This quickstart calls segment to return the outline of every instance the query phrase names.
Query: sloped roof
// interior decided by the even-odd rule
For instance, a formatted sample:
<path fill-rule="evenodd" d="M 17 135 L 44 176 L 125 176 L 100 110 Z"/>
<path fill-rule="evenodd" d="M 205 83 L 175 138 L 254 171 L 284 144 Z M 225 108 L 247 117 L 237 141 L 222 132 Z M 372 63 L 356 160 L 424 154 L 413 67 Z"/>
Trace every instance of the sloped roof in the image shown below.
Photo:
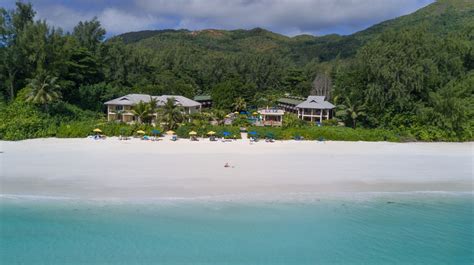
<path fill-rule="evenodd" d="M 149 102 L 151 98 L 158 99 L 158 106 L 161 106 L 165 104 L 168 98 L 174 98 L 177 105 L 185 107 L 194 107 L 202 105 L 199 102 L 192 100 L 183 96 L 173 95 L 152 96 L 145 94 L 130 94 L 108 101 L 103 104 L 108 105 L 125 105 L 132 106 L 139 103 L 141 101 L 145 102 L 145 103 Z"/>
<path fill-rule="evenodd" d="M 292 98 L 282 98 L 278 99 L 278 102 L 291 105 L 295 105 L 295 106 L 303 102 L 303 100 L 296 99 Z"/>
<path fill-rule="evenodd" d="M 153 97 L 158 99 L 159 103 L 158 105 L 162 105 L 166 102 L 168 98 L 174 98 L 177 105 L 185 107 L 196 107 L 201 105 L 202 104 L 198 102 L 190 99 L 183 96 L 173 95 L 161 95 L 163 96 L 159 96 Z"/>
<path fill-rule="evenodd" d="M 195 96 L 194 99 L 196 101 L 207 101 L 211 100 L 211 96 L 209 95 L 198 95 L 200 96 Z"/>
<path fill-rule="evenodd" d="M 325 101 L 325 97 L 323 96 L 309 96 L 305 101 L 301 103 L 296 106 L 297 108 L 316 109 L 332 109 L 336 107 L 328 101 Z"/>
<path fill-rule="evenodd" d="M 134 105 L 140 102 L 141 101 L 145 102 L 149 102 L 150 100 L 150 95 L 144 94 L 130 94 L 123 96 L 106 102 L 103 104 L 108 105 Z"/>

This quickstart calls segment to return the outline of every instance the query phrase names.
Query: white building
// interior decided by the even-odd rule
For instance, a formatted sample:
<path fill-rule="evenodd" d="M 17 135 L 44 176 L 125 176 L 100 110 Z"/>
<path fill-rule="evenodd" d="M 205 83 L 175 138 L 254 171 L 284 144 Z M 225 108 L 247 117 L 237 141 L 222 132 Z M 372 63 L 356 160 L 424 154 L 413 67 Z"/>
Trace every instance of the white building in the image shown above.
<path fill-rule="evenodd" d="M 327 101 L 325 101 L 325 96 L 309 96 L 306 100 L 296 106 L 297 112 L 300 119 L 309 121 L 313 122 L 317 121 L 321 123 L 323 120 L 327 120 L 333 117 L 333 113 L 334 105 Z"/>
<path fill-rule="evenodd" d="M 262 119 L 255 124 L 258 126 L 282 126 L 283 122 L 283 117 L 285 113 L 286 112 L 282 109 L 272 108 L 267 108 L 269 107 L 263 109 L 259 109 L 258 112 L 261 118 Z"/>
<path fill-rule="evenodd" d="M 200 103 L 190 99 L 183 96 L 172 95 L 152 96 L 144 94 L 130 94 L 103 103 L 107 106 L 107 115 L 108 121 L 120 121 L 128 123 L 133 122 L 137 119 L 136 118 L 132 111 L 133 106 L 141 102 L 149 103 L 152 98 L 157 100 L 158 107 L 163 106 L 166 102 L 168 98 L 172 98 L 175 100 L 175 104 L 182 107 L 185 114 L 190 114 L 201 111 L 201 105 Z M 152 114 L 156 117 L 157 115 L 156 113 Z"/>

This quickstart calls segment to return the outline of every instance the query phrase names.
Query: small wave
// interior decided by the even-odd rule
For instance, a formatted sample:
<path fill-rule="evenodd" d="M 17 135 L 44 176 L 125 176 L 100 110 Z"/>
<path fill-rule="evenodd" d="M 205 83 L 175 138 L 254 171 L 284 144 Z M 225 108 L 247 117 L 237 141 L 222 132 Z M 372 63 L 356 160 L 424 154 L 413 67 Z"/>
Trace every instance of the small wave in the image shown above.
<path fill-rule="evenodd" d="M 72 197 L 60 196 L 12 194 L 0 194 L 0 199 L 8 200 L 27 201 L 60 201 L 101 203 L 112 204 L 145 204 L 152 203 L 156 204 L 163 203 L 168 204 L 192 202 L 205 203 L 205 202 L 242 203 L 260 202 L 281 203 L 316 203 L 322 200 L 329 201 L 349 200 L 353 202 L 361 202 L 383 198 L 401 198 L 406 199 L 420 197 L 424 198 L 437 197 L 449 197 L 474 196 L 474 192 L 470 191 L 461 191 L 457 192 L 453 191 L 411 191 L 407 192 L 331 192 L 325 193 L 321 192 L 317 193 L 266 193 L 236 194 L 183 197 L 177 196 L 155 197 L 145 197 L 123 198 L 115 197 L 93 198 Z"/>

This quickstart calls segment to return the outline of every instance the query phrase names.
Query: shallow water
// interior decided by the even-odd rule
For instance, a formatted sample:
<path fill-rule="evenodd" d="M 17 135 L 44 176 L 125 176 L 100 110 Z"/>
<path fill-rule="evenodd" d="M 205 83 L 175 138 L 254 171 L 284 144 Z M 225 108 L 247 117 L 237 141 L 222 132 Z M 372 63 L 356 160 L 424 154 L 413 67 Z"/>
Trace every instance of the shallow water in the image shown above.
<path fill-rule="evenodd" d="M 472 264 L 474 260 L 472 247 L 474 235 L 473 193 L 386 193 L 378 194 L 362 194 L 297 196 L 290 199 L 232 199 L 165 200 L 137 202 L 87 201 L 1 197 L 0 202 L 0 264 L 277 264 Z"/>

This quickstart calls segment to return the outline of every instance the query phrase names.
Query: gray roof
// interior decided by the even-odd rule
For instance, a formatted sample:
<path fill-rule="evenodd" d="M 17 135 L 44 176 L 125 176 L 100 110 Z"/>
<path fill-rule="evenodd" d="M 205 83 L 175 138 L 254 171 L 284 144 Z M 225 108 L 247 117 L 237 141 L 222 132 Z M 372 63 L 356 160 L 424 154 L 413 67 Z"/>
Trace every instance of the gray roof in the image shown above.
<path fill-rule="evenodd" d="M 158 105 L 162 105 L 166 102 L 168 98 L 174 98 L 177 105 L 185 107 L 196 107 L 201 105 L 202 104 L 198 102 L 190 99 L 183 96 L 173 95 L 163 95 L 161 96 L 156 96 L 153 98 L 157 98 L 159 102 Z"/>
<path fill-rule="evenodd" d="M 108 101 L 103 104 L 108 105 L 127 105 L 132 106 L 139 103 L 141 101 L 145 102 L 145 103 L 149 102 L 151 98 L 158 99 L 158 106 L 161 106 L 165 104 L 168 98 L 174 98 L 177 105 L 185 107 L 196 107 L 201 105 L 200 103 L 190 99 L 183 96 L 173 95 L 152 96 L 145 94 L 130 94 Z"/>
<path fill-rule="evenodd" d="M 336 107 L 328 101 L 325 101 L 325 97 L 323 96 L 309 96 L 305 101 L 301 103 L 296 106 L 297 108 L 316 109 L 332 109 Z"/>
<path fill-rule="evenodd" d="M 150 100 L 150 95 L 142 94 L 130 94 L 123 96 L 106 102 L 103 104 L 108 105 L 130 105 L 128 106 L 134 105 L 140 102 L 141 101 L 145 102 L 149 102 Z"/>

